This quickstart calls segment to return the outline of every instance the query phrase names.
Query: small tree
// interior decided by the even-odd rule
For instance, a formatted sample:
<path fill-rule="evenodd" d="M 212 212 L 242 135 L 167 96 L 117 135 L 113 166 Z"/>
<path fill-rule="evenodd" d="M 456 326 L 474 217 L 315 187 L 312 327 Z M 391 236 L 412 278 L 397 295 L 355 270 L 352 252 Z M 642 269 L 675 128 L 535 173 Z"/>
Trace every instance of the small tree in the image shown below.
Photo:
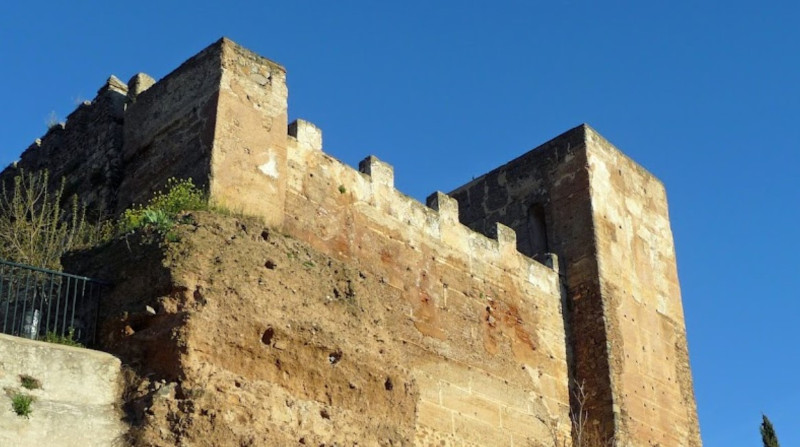
<path fill-rule="evenodd" d="M 762 422 L 760 428 L 761 435 L 763 444 L 764 447 L 780 447 L 778 439 L 773 427 L 770 421 L 766 415 L 762 414 Z"/>
<path fill-rule="evenodd" d="M 22 172 L 13 178 L 13 188 L 8 188 L 4 182 L 0 194 L 0 257 L 12 261 L 50 269 L 61 269 L 60 258 L 68 250 L 93 243 L 99 238 L 99 226 L 88 225 L 85 219 L 85 207 L 80 205 L 77 196 L 72 197 L 68 214 L 62 206 L 62 200 L 65 184 L 63 178 L 59 187 L 54 192 L 48 191 L 49 175 L 47 171 L 28 173 Z"/>

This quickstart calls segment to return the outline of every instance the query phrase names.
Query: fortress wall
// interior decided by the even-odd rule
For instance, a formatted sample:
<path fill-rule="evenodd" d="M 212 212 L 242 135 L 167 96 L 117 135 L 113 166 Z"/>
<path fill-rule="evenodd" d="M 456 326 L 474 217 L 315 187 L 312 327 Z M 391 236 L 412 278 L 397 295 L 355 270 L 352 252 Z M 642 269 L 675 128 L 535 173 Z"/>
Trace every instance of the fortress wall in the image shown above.
<path fill-rule="evenodd" d="M 572 378 L 588 392 L 587 407 L 591 419 L 597 420 L 605 437 L 614 437 L 625 445 L 641 445 L 646 442 L 663 445 L 700 445 L 695 403 L 692 388 L 676 265 L 664 188 L 658 180 L 620 152 L 588 126 L 580 126 L 452 192 L 462 206 L 461 221 L 478 231 L 487 232 L 496 221 L 506 224 L 528 238 L 519 238 L 519 250 L 531 256 L 540 256 L 537 239 L 546 241 L 547 249 L 556 252 L 562 264 L 567 291 L 567 327 Z M 537 222 L 535 207 L 541 205 L 544 223 Z"/>
<path fill-rule="evenodd" d="M 490 239 L 458 223 L 458 203 L 442 193 L 432 195 L 430 208 L 394 190 L 392 167 L 371 156 L 364 161 L 359 172 L 322 153 L 320 131 L 303 121 L 293 124 L 288 150 L 289 181 L 287 185 L 285 231 L 326 253 L 357 263 L 397 291 L 402 300 L 391 304 L 409 320 L 394 337 L 411 359 L 409 367 L 419 387 L 417 443 L 446 440 L 489 445 L 515 445 L 530 440 L 550 439 L 548 428 L 542 421 L 559 421 L 562 437 L 569 434 L 567 375 L 558 273 L 516 252 L 515 233 L 503 225 L 496 228 L 497 239 Z"/>
<path fill-rule="evenodd" d="M 18 166 L 31 171 L 48 168 L 54 185 L 65 175 L 68 194 L 77 193 L 90 205 L 113 213 L 146 200 L 171 177 L 191 178 L 210 191 L 211 200 L 233 211 L 256 215 L 320 251 L 379 277 L 386 288 L 387 312 L 407 318 L 392 333 L 393 345 L 408 355 L 408 369 L 419 389 L 416 416 L 418 442 L 457 442 L 507 445 L 550 438 L 546 421 L 559 421 L 562 435 L 568 433 L 568 380 L 573 379 L 589 392 L 586 408 L 604 434 L 632 444 L 700 445 L 675 260 L 663 185 L 586 126 L 579 126 L 450 193 L 431 195 L 427 207 L 395 190 L 392 167 L 371 156 L 356 171 L 322 152 L 321 131 L 303 120 L 287 126 L 285 69 L 223 38 L 156 83 L 139 75 L 125 85 L 112 76 L 92 103 L 82 105 L 23 154 Z M 13 165 L 0 174 L 3 181 L 19 171 Z"/>
<path fill-rule="evenodd" d="M 679 282 L 665 190 L 658 180 L 620 152 L 594 131 L 587 134 L 589 161 L 596 228 L 602 293 L 606 302 L 612 372 L 612 385 L 621 411 L 622 433 L 628 440 L 647 439 L 662 445 L 701 445 L 689 363 Z"/>
<path fill-rule="evenodd" d="M 135 76 L 127 85 L 112 76 L 92 103 L 82 104 L 69 116 L 65 126 L 57 125 L 24 152 L 16 167 L 10 166 L 0 174 L 0 179 L 9 179 L 22 168 L 30 172 L 49 169 L 52 187 L 56 187 L 63 176 L 66 180 L 66 195 L 78 194 L 91 210 L 108 214 L 120 213 L 132 204 L 144 203 L 172 177 L 193 179 L 196 185 L 209 190 L 213 200 L 234 211 L 250 210 L 254 213 L 274 217 L 282 215 L 284 172 L 287 119 L 287 93 L 284 68 L 247 50 L 226 39 L 221 39 L 185 62 L 175 70 L 157 82 L 142 74 Z M 280 220 L 271 220 L 270 224 L 279 225 Z"/>
<path fill-rule="evenodd" d="M 93 101 L 81 103 L 68 117 L 65 123 L 52 126 L 45 135 L 24 151 L 19 161 L 5 168 L 0 175 L 0 181 L 6 182 L 7 187 L 13 187 L 11 183 L 13 177 L 23 170 L 30 173 L 42 170 L 49 170 L 51 190 L 57 188 L 64 177 L 65 182 L 65 199 L 77 193 L 87 205 L 92 215 L 113 213 L 116 206 L 116 190 L 123 175 L 120 156 L 122 144 L 122 119 L 128 86 L 112 76 L 99 91 Z"/>
<path fill-rule="evenodd" d="M 209 191 L 213 201 L 229 209 L 263 216 L 270 225 L 278 226 L 282 223 L 286 178 L 287 99 L 286 75 L 283 67 L 235 44 L 227 39 L 220 40 L 222 72 L 219 89 Z"/>
<path fill-rule="evenodd" d="M 125 174 L 119 189 L 117 213 L 134 203 L 146 203 L 155 191 L 161 189 L 170 177 L 192 178 L 199 187 L 208 188 L 211 153 L 213 145 L 221 74 L 220 67 L 222 45 L 218 41 L 185 62 L 178 68 L 134 98 L 125 111 L 124 140 L 122 159 L 125 169 Z"/>
<path fill-rule="evenodd" d="M 605 326 L 603 302 L 601 298 L 594 244 L 594 223 L 592 217 L 592 204 L 588 194 L 589 184 L 585 140 L 586 126 L 578 126 L 508 163 L 466 184 L 451 193 L 462 207 L 461 222 L 476 230 L 486 233 L 496 221 L 517 230 L 519 251 L 534 257 L 541 257 L 542 240 L 546 241 L 545 251 L 551 251 L 558 255 L 566 288 L 567 331 L 571 386 L 581 385 L 589 393 L 584 407 L 589 413 L 589 417 L 601 424 L 599 428 L 610 436 L 614 431 L 615 420 L 607 357 L 608 344 Z M 532 208 L 537 205 L 541 206 L 543 222 L 537 223 Z"/>

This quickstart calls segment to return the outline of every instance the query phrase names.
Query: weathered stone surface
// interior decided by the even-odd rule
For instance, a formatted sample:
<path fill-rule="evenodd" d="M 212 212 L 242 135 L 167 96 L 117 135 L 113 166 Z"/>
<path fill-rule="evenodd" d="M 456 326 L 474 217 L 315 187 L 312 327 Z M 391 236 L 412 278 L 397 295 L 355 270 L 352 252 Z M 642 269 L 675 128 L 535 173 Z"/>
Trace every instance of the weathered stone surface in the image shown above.
<path fill-rule="evenodd" d="M 37 446 L 103 446 L 124 445 L 122 441 L 128 425 L 122 422 L 123 415 L 120 406 L 123 383 L 119 360 L 109 354 L 91 350 L 41 342 L 0 334 L 0 394 L 0 445 Z M 21 417 L 13 412 L 11 402 L 13 396 L 20 393 L 34 397 L 29 417 Z M 38 388 L 28 389 L 22 386 L 22 377 L 28 377 L 36 381 Z"/>
<path fill-rule="evenodd" d="M 143 92 L 152 86 L 157 81 L 145 73 L 138 73 L 129 80 L 127 86 L 127 90 L 128 100 L 131 102 L 135 102 L 136 98 Z"/>
<path fill-rule="evenodd" d="M 543 231 L 546 250 L 556 253 L 564 268 L 567 297 L 567 327 L 571 356 L 571 378 L 574 384 L 581 383 L 589 393 L 587 404 L 590 416 L 599 422 L 605 437 L 615 439 L 622 445 L 695 446 L 701 444 L 690 372 L 674 251 L 663 185 L 649 173 L 626 157 L 589 127 L 582 125 L 452 192 L 461 207 L 460 221 L 479 231 L 492 235 L 494 222 L 501 222 L 516 230 L 518 250 L 538 259 L 541 255 L 539 233 Z"/>
<path fill-rule="evenodd" d="M 563 345 L 544 343 L 542 335 L 551 331 L 544 319 L 549 295 L 532 287 L 516 290 L 513 276 L 471 278 L 468 272 L 430 258 L 424 270 L 410 271 L 407 267 L 418 260 L 400 248 L 389 263 L 332 256 L 286 236 L 266 233 L 260 220 L 227 218 L 195 212 L 191 222 L 175 229 L 176 241 L 161 248 L 122 241 L 106 249 L 66 260 L 72 269 L 113 280 L 117 284 L 102 311 L 101 343 L 128 364 L 136 365 L 139 380 L 132 382 L 129 419 L 135 422 L 130 441 L 136 445 L 173 445 L 179 439 L 186 445 L 279 445 L 304 439 L 309 444 L 409 445 L 439 439 L 480 444 L 487 436 L 475 428 L 475 421 L 502 435 L 495 445 L 511 445 L 545 430 L 541 420 L 568 418 L 566 371 Z M 396 243 L 374 233 L 369 246 L 379 253 Z M 154 386 L 161 382 L 175 384 L 173 393 Z M 513 415 L 515 423 L 501 419 L 501 410 Z M 558 305 L 552 305 L 555 320 L 560 320 Z M 530 375 L 529 369 L 541 368 L 541 374 Z M 556 404 L 541 406 L 543 398 Z"/>
<path fill-rule="evenodd" d="M 22 155 L 19 161 L 0 172 L 0 181 L 11 187 L 12 178 L 23 169 L 29 172 L 49 169 L 52 190 L 59 186 L 63 178 L 65 182 L 65 198 L 77 193 L 87 205 L 92 217 L 113 214 L 117 206 L 117 192 L 124 170 L 120 156 L 123 134 L 123 118 L 127 86 L 112 76 L 99 91 L 96 98 L 90 103 L 83 103 L 69 115 L 65 124 L 53 126 L 41 139 L 37 139 Z"/>

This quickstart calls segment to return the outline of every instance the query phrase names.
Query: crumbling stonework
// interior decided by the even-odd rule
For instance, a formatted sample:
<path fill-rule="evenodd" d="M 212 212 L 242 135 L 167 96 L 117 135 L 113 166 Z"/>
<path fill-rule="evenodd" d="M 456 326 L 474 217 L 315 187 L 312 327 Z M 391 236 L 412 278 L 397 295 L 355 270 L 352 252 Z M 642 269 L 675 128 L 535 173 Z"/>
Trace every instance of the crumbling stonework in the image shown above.
<path fill-rule="evenodd" d="M 581 383 L 591 394 L 586 404 L 594 425 L 618 446 L 700 446 L 674 255 L 663 185 L 586 126 L 580 126 L 449 194 L 433 193 L 425 206 L 395 190 L 392 167 L 370 156 L 356 170 L 322 153 L 322 131 L 306 121 L 287 122 L 286 74 L 282 67 L 222 38 L 158 82 L 139 74 L 125 85 L 112 78 L 91 104 L 24 154 L 17 166 L 31 169 L 49 167 L 86 200 L 117 213 L 133 203 L 143 202 L 170 177 L 191 178 L 208 191 L 212 202 L 235 212 L 259 217 L 258 221 L 197 215 L 181 229 L 179 241 L 149 253 L 114 249 L 70 263 L 82 273 L 111 279 L 117 284 L 104 309 L 103 345 L 138 372 L 130 397 L 135 440 L 142 445 L 287 445 L 291 443 L 385 445 L 553 445 L 553 437 L 569 439 L 570 383 Z M 86 139 L 79 157 L 54 148 L 79 146 Z M 18 170 L 10 166 L 0 176 L 0 182 Z M 94 183 L 85 181 L 86 172 L 96 173 Z"/>

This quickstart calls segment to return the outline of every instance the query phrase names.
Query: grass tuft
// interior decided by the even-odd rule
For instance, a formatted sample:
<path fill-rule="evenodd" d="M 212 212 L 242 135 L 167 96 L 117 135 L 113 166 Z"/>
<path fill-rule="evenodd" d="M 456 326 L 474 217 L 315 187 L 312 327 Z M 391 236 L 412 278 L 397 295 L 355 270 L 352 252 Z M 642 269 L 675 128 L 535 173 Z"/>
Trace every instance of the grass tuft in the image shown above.
<path fill-rule="evenodd" d="M 12 408 L 15 413 L 19 416 L 28 418 L 32 412 L 32 408 L 33 398 L 32 396 L 20 393 L 18 393 L 12 396 Z"/>

